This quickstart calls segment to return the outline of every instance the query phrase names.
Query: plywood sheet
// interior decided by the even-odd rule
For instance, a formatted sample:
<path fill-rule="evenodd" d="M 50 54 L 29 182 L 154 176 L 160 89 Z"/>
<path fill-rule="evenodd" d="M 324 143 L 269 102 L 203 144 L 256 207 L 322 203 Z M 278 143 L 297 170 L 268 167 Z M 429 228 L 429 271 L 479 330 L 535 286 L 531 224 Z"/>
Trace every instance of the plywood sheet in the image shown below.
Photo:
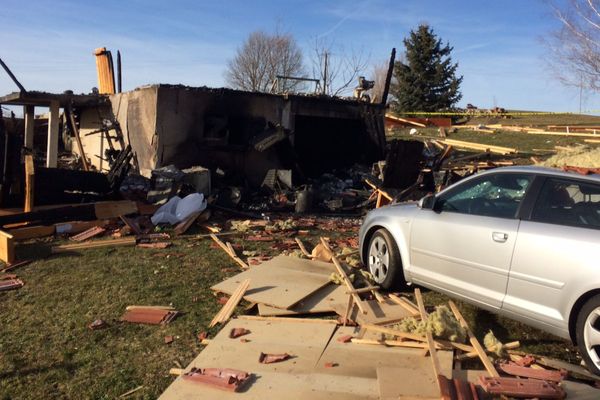
<path fill-rule="evenodd" d="M 281 309 L 261 304 L 258 305 L 258 313 L 262 316 L 287 316 L 309 314 L 335 312 L 334 304 L 347 304 L 348 295 L 345 293 L 347 289 L 341 285 L 330 284 L 315 292 L 298 303 L 289 310 Z"/>
<path fill-rule="evenodd" d="M 279 256 L 262 264 L 255 266 L 212 287 L 211 290 L 231 294 L 243 280 L 250 279 L 250 285 L 244 297 L 248 302 L 260 303 L 283 309 L 289 309 L 305 298 L 329 284 L 329 275 L 336 270 L 332 264 L 322 262 L 306 260 L 287 256 Z"/>
<path fill-rule="evenodd" d="M 422 349 L 395 348 L 376 345 L 366 345 L 351 343 L 341 343 L 337 341 L 338 337 L 346 335 L 358 335 L 358 328 L 340 327 L 335 333 L 329 345 L 321 357 L 315 371 L 320 372 L 328 370 L 330 374 L 358 377 L 379 380 L 380 375 L 384 376 L 381 382 L 385 383 L 383 389 L 385 393 L 399 392 L 395 399 L 400 395 L 409 397 L 417 395 L 426 398 L 431 395 L 439 397 L 437 383 L 430 358 L 423 356 Z M 452 372 L 452 351 L 437 351 L 443 374 L 450 377 Z M 394 372 L 390 374 L 396 376 L 388 382 L 395 384 L 391 388 L 387 386 L 389 369 Z M 326 362 L 334 362 L 339 366 L 329 369 L 325 368 Z"/>
<path fill-rule="evenodd" d="M 255 374 L 255 379 L 243 393 L 231 393 L 186 381 L 178 377 L 161 396 L 162 400 L 184 399 L 188 400 L 203 399 L 307 399 L 354 399 L 377 398 L 376 381 L 359 377 L 348 377 L 348 379 L 333 379 L 328 373 L 314 373 L 314 368 L 337 326 L 330 324 L 245 320 L 231 320 L 190 365 L 184 370 L 188 371 L 193 367 L 213 367 L 241 369 Z M 286 352 L 296 357 L 280 363 L 270 364 L 260 364 L 257 359 L 261 351 L 271 353 Z M 252 332 L 243 338 L 250 341 L 244 344 L 238 339 L 232 339 L 228 337 L 230 329 L 238 327 L 247 329 Z"/>
<path fill-rule="evenodd" d="M 394 303 L 391 300 L 387 299 L 384 303 L 380 303 L 376 300 L 363 301 L 363 307 L 367 310 L 367 314 L 362 314 L 356 305 L 353 308 L 350 314 L 349 319 L 360 324 L 370 324 L 383 325 L 397 322 L 406 317 L 410 316 L 410 314 L 406 309 L 399 305 Z M 339 316 L 344 316 L 348 304 L 338 304 L 333 304 L 334 310 Z"/>

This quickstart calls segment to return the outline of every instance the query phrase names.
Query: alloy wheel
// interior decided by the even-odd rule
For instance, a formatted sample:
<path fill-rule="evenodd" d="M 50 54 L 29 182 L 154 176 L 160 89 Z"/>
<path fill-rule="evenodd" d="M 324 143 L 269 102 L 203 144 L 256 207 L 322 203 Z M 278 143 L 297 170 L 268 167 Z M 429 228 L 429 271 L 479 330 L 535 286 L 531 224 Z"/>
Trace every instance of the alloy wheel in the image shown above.
<path fill-rule="evenodd" d="M 380 237 L 375 237 L 370 244 L 368 262 L 369 270 L 377 283 L 382 283 L 386 278 L 388 273 L 390 257 L 389 250 L 386 241 Z"/>
<path fill-rule="evenodd" d="M 600 307 L 597 307 L 587 316 L 584 327 L 583 332 L 585 348 L 591 360 L 597 368 L 600 368 Z"/>

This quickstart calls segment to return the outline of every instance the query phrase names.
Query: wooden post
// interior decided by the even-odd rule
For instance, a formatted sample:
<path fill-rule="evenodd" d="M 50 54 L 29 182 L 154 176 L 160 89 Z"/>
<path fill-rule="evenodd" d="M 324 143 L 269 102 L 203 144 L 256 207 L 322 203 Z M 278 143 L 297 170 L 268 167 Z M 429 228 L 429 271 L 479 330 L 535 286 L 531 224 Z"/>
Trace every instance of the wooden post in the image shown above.
<path fill-rule="evenodd" d="M 57 166 L 58 149 L 59 129 L 59 111 L 60 105 L 58 101 L 52 101 L 50 105 L 50 110 L 48 123 L 47 152 L 46 167 L 51 168 L 56 168 Z"/>
<path fill-rule="evenodd" d="M 35 177 L 35 173 L 33 157 L 30 153 L 25 156 L 25 195 L 24 212 L 29 212 L 33 210 L 34 202 L 34 191 Z"/>
<path fill-rule="evenodd" d="M 34 136 L 35 112 L 34 114 L 35 107 L 32 105 L 28 105 L 24 107 L 25 115 L 25 130 L 24 143 L 24 147 L 28 149 L 33 149 Z"/>

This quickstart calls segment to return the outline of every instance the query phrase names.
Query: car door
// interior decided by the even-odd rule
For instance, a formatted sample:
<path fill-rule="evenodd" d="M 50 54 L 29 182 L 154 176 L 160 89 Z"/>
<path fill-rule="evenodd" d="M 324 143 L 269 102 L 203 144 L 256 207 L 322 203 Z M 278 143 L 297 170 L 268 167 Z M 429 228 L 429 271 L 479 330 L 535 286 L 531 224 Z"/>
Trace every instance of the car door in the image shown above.
<path fill-rule="evenodd" d="M 568 179 L 557 177 L 546 177 L 530 215 L 521 222 L 510 273 L 506 297 L 502 308 L 516 315 L 554 327 L 566 333 L 570 309 L 576 299 L 586 291 L 597 288 L 600 277 L 598 271 L 600 252 L 600 185 L 575 179 Z"/>
<path fill-rule="evenodd" d="M 410 272 L 413 281 L 444 291 L 469 298 L 482 305 L 494 308 L 500 308 L 505 295 L 512 255 L 519 227 L 519 221 L 516 217 L 519 207 L 533 176 L 525 173 L 495 172 L 471 179 L 444 192 L 436 198 L 434 210 L 420 209 L 411 225 L 411 236 L 410 249 L 411 253 Z"/>

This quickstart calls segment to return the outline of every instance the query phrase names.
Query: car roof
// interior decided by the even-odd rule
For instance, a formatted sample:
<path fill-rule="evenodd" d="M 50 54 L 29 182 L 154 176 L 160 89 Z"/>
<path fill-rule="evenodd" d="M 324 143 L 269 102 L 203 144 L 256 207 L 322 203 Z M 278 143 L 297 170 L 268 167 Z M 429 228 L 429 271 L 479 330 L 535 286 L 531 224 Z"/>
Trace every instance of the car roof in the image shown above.
<path fill-rule="evenodd" d="M 593 174 L 585 175 L 574 172 L 569 172 L 556 168 L 528 165 L 526 166 L 512 166 L 495 168 L 475 175 L 480 176 L 484 174 L 490 174 L 504 172 L 511 172 L 526 173 L 542 175 L 550 175 L 555 177 L 559 177 L 573 179 L 573 178 L 585 180 L 596 183 L 600 183 L 600 174 Z"/>

